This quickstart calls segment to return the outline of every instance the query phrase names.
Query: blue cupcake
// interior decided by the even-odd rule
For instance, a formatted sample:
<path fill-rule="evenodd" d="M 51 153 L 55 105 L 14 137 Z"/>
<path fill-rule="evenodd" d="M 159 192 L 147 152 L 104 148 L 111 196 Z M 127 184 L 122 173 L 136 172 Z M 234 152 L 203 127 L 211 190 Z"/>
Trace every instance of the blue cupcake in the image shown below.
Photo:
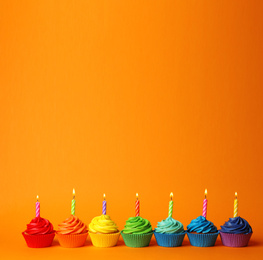
<path fill-rule="evenodd" d="M 154 234 L 158 245 L 164 247 L 176 247 L 181 246 L 186 232 L 184 230 L 183 224 L 180 222 L 176 220 L 171 217 L 168 217 L 160 222 L 159 221 L 155 230 L 154 229 Z"/>
<path fill-rule="evenodd" d="M 191 222 L 187 227 L 187 234 L 190 241 L 191 245 L 198 247 L 207 247 L 214 246 L 215 243 L 219 233 L 216 226 L 211 222 L 206 219 L 205 217 L 201 216 L 199 216 L 199 217 L 191 221 Z"/>

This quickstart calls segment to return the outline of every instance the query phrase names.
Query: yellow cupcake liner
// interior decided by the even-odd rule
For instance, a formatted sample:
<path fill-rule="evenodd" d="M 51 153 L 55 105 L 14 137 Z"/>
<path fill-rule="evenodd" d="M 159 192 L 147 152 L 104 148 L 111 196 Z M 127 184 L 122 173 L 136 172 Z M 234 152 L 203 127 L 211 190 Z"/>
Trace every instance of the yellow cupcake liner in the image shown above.
<path fill-rule="evenodd" d="M 89 233 L 93 246 L 98 247 L 111 247 L 116 246 L 117 243 L 120 235 L 120 232 L 107 234 L 100 234 L 89 232 Z"/>

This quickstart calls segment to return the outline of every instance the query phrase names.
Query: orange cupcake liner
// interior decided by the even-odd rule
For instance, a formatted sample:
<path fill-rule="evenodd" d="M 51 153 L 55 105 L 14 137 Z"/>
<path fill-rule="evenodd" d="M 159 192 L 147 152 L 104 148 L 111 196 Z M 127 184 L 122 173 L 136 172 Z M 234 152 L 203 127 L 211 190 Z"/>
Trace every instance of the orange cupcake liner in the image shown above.
<path fill-rule="evenodd" d="M 71 234 L 67 235 L 56 233 L 56 235 L 61 246 L 63 247 L 70 248 L 74 248 L 83 246 L 85 243 L 88 235 L 88 231 L 84 232 L 86 233 L 78 234 Z"/>

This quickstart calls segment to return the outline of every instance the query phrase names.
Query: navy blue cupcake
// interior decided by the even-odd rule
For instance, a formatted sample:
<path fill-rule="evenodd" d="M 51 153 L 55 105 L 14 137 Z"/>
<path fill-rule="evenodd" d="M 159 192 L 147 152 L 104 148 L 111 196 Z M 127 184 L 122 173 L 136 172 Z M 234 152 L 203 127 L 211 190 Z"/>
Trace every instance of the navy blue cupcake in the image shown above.
<path fill-rule="evenodd" d="M 251 227 L 248 222 L 244 219 L 240 217 L 233 217 L 235 218 L 230 218 L 222 227 L 221 225 L 221 230 L 219 230 L 221 238 L 223 245 L 231 247 L 240 247 L 247 246 L 251 236 L 253 232 Z"/>

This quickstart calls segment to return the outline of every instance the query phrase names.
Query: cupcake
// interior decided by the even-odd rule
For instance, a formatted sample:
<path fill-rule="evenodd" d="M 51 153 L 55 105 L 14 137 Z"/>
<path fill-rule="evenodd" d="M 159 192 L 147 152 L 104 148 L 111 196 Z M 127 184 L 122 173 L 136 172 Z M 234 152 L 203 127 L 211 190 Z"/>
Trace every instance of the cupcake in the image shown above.
<path fill-rule="evenodd" d="M 191 222 L 187 227 L 187 234 L 190 241 L 191 245 L 198 247 L 207 247 L 214 246 L 216 240 L 219 233 L 216 226 L 211 222 L 206 219 L 205 217 L 201 216 L 199 216 L 199 217 L 191 221 Z"/>
<path fill-rule="evenodd" d="M 87 227 L 79 218 L 74 215 L 72 215 L 60 224 L 58 225 L 58 229 L 56 233 L 59 242 L 62 247 L 66 247 L 71 248 L 79 247 L 84 245 L 87 237 L 88 235 Z"/>
<path fill-rule="evenodd" d="M 117 243 L 120 235 L 120 233 L 114 221 L 111 220 L 110 216 L 106 215 L 102 214 L 104 215 L 94 217 L 89 225 L 89 234 L 91 238 L 92 244 L 97 247 L 109 247 L 116 246 Z"/>
<path fill-rule="evenodd" d="M 183 224 L 180 222 L 171 217 L 167 217 L 167 218 L 158 223 L 156 229 L 155 227 L 154 233 L 157 243 L 159 246 L 168 247 L 176 247 L 181 246 L 186 232 L 184 230 Z"/>
<path fill-rule="evenodd" d="M 151 223 L 146 219 L 143 218 L 139 216 L 135 216 L 137 217 L 130 217 L 126 222 L 125 228 L 121 231 L 121 234 L 123 238 L 126 245 L 126 246 L 131 247 L 145 247 L 149 245 L 151 238 L 153 234 Z"/>
<path fill-rule="evenodd" d="M 46 219 L 42 218 L 39 216 L 31 220 L 32 221 L 28 224 L 27 225 L 27 229 L 21 234 L 23 235 L 28 246 L 28 247 L 35 248 L 40 248 L 52 246 L 51 245 L 55 235 L 55 231 L 53 229 L 53 225 Z"/>
<path fill-rule="evenodd" d="M 223 245 L 231 247 L 242 247 L 247 246 L 251 236 L 253 232 L 251 227 L 248 222 L 244 219 L 240 217 L 235 217 L 233 218 L 229 218 L 229 221 L 225 222 L 225 223 L 222 227 L 221 225 L 220 235 Z"/>

